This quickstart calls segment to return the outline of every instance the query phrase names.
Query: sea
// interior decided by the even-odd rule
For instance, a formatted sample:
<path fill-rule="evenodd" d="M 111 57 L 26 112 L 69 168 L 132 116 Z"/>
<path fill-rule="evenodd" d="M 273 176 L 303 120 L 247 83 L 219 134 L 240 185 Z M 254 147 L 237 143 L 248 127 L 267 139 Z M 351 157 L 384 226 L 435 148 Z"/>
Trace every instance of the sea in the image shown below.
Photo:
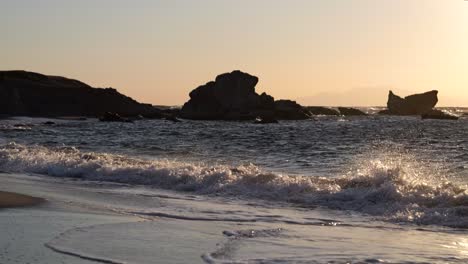
<path fill-rule="evenodd" d="M 423 120 L 419 117 L 382 116 L 375 114 L 381 108 L 361 108 L 370 115 L 353 117 L 331 116 L 317 116 L 309 120 L 281 121 L 277 124 L 255 124 L 251 122 L 139 120 L 132 123 L 99 122 L 96 118 L 80 121 L 22 117 L 0 120 L 0 172 L 34 176 L 41 181 L 61 182 L 83 188 L 86 192 L 109 193 L 120 198 L 95 204 L 96 208 L 140 216 L 146 221 L 111 230 L 127 230 L 119 237 L 113 233 L 114 243 L 104 239 L 110 232 L 109 226 L 98 226 L 85 232 L 69 232 L 49 243 L 49 247 L 92 256 L 106 263 L 159 263 L 151 257 L 152 247 L 166 243 L 193 253 L 193 263 L 456 263 L 468 263 L 468 108 L 449 108 L 443 109 L 460 116 L 459 120 Z M 167 241 L 150 232 L 137 232 L 138 228 L 167 230 L 182 220 L 185 232 L 166 234 Z M 198 252 L 190 246 L 200 242 L 186 242 L 195 237 L 203 237 L 196 232 L 211 236 L 205 240 L 216 241 L 210 250 Z M 84 234 L 100 234 L 102 250 L 82 244 Z M 130 254 L 118 246 L 125 239 L 135 240 L 120 246 L 141 245 L 141 253 Z"/>

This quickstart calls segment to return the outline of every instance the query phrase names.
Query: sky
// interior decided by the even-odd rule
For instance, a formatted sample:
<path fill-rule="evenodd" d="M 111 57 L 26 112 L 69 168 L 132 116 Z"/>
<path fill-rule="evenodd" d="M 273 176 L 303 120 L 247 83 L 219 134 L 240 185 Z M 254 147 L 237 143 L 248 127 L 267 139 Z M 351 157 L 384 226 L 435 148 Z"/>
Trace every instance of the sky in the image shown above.
<path fill-rule="evenodd" d="M 238 69 L 260 77 L 257 92 L 266 92 L 278 99 L 292 99 L 307 105 L 385 105 L 389 89 L 404 95 L 438 89 L 440 106 L 468 106 L 468 1 L 460 0 L 165 0 L 0 0 L 0 70 L 19 69 L 78 79 L 95 87 L 112 87 L 142 102 L 163 105 L 180 105 L 188 100 L 188 93 L 196 87 L 214 79 L 216 75 Z"/>

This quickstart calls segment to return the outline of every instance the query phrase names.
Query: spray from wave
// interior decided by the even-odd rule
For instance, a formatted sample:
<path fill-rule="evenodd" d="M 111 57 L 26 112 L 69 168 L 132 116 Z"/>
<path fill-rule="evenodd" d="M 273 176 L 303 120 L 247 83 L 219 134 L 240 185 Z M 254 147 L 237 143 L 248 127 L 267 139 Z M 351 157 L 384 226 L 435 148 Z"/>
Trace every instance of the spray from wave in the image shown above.
<path fill-rule="evenodd" d="M 356 211 L 390 220 L 468 228 L 468 191 L 466 187 L 452 183 L 423 164 L 418 164 L 406 155 L 394 155 L 386 154 L 376 155 L 358 162 L 359 166 L 352 169 L 344 176 L 334 178 L 295 176 L 266 172 L 253 165 L 234 167 L 222 165 L 213 166 L 166 160 L 146 160 L 105 153 L 82 152 L 72 147 L 64 147 L 54 148 L 38 146 L 28 146 L 12 143 L 0 147 L 0 171 L 42 174 L 57 177 L 68 177 L 94 181 L 101 181 L 143 185 L 173 190 L 194 192 L 199 194 L 247 197 L 298 204 L 305 206 L 322 206 L 334 209 Z"/>

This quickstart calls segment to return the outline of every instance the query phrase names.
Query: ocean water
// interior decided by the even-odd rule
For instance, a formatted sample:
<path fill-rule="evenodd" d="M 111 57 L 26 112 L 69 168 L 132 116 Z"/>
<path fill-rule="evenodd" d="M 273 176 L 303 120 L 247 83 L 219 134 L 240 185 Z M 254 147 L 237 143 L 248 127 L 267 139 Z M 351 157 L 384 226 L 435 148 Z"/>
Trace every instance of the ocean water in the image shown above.
<path fill-rule="evenodd" d="M 207 241 L 219 239 L 218 247 L 206 252 L 194 252 L 194 259 L 208 263 L 468 263 L 468 116 L 456 121 L 425 120 L 415 117 L 370 116 L 363 117 L 320 117 L 303 121 L 284 121 L 277 124 L 258 125 L 246 122 L 188 121 L 178 123 L 162 120 L 143 120 L 132 123 L 103 123 L 96 120 L 78 121 L 53 120 L 53 125 L 42 124 L 48 119 L 17 118 L 0 121 L 0 172 L 34 175 L 43 180 L 63 181 L 73 185 L 97 188 L 102 192 L 139 197 L 156 197 L 165 201 L 165 205 L 142 202 L 138 204 L 123 202 L 111 205 L 118 210 L 148 218 L 191 222 L 184 236 L 203 229 Z M 69 247 L 65 251 L 75 250 L 121 263 L 148 263 L 151 254 L 139 254 L 140 259 L 133 256 L 110 253 L 119 243 L 108 245 L 109 249 L 93 253 L 94 248 L 79 243 L 88 232 L 69 232 L 49 244 L 50 248 Z M 130 232 L 125 239 L 152 241 L 154 233 L 141 230 L 163 230 L 166 223 L 152 222 L 124 224 Z M 105 238 L 115 235 L 115 228 L 92 227 L 92 233 Z M 468 109 L 450 108 L 461 116 Z M 166 240 L 171 241 L 179 234 L 167 234 Z M 154 242 L 145 244 L 149 253 Z M 368 108 L 369 113 L 379 109 Z M 177 242 L 167 242 L 176 247 Z"/>

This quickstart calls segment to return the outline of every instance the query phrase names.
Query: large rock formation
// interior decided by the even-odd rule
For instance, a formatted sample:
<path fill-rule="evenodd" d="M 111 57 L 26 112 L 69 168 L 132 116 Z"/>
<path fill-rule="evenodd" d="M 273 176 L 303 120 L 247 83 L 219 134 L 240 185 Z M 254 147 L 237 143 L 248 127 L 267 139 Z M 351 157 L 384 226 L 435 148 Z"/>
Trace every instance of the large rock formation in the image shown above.
<path fill-rule="evenodd" d="M 190 100 L 181 108 L 181 117 L 189 119 L 213 120 L 220 119 L 244 119 L 251 116 L 251 111 L 255 109 L 259 103 L 259 97 L 255 92 L 255 87 L 258 82 L 258 78 L 254 76 L 238 71 L 217 76 L 215 81 L 212 81 L 193 90 L 190 94 Z M 269 101 L 273 102 L 272 97 Z"/>
<path fill-rule="evenodd" d="M 438 96 L 437 98 L 438 91 L 434 90 L 425 93 L 412 95 L 402 98 L 396 95 L 391 91 L 389 93 L 387 105 L 388 109 L 384 114 L 403 115 L 421 115 L 425 114 L 429 112 L 434 108 L 438 101 Z"/>
<path fill-rule="evenodd" d="M 107 112 L 112 112 L 124 116 L 149 115 L 156 118 L 158 111 L 150 105 L 139 103 L 131 98 L 121 94 L 116 90 L 111 88 L 103 89 L 93 88 L 86 84 L 76 80 L 55 76 L 48 76 L 36 73 L 23 71 L 0 71 L 0 114 L 5 115 L 48 116 L 87 116 L 98 117 Z"/>
<path fill-rule="evenodd" d="M 258 82 L 258 77 L 239 71 L 232 71 L 234 72 L 222 74 L 216 77 L 215 81 L 212 81 L 193 90 L 190 94 L 190 100 L 183 105 L 180 114 L 182 118 L 200 120 L 252 120 L 258 117 L 266 119 L 304 119 L 309 117 L 304 109 L 295 102 L 286 100 L 275 101 L 274 98 L 264 93 L 260 95 L 255 92 L 255 87 Z"/>

